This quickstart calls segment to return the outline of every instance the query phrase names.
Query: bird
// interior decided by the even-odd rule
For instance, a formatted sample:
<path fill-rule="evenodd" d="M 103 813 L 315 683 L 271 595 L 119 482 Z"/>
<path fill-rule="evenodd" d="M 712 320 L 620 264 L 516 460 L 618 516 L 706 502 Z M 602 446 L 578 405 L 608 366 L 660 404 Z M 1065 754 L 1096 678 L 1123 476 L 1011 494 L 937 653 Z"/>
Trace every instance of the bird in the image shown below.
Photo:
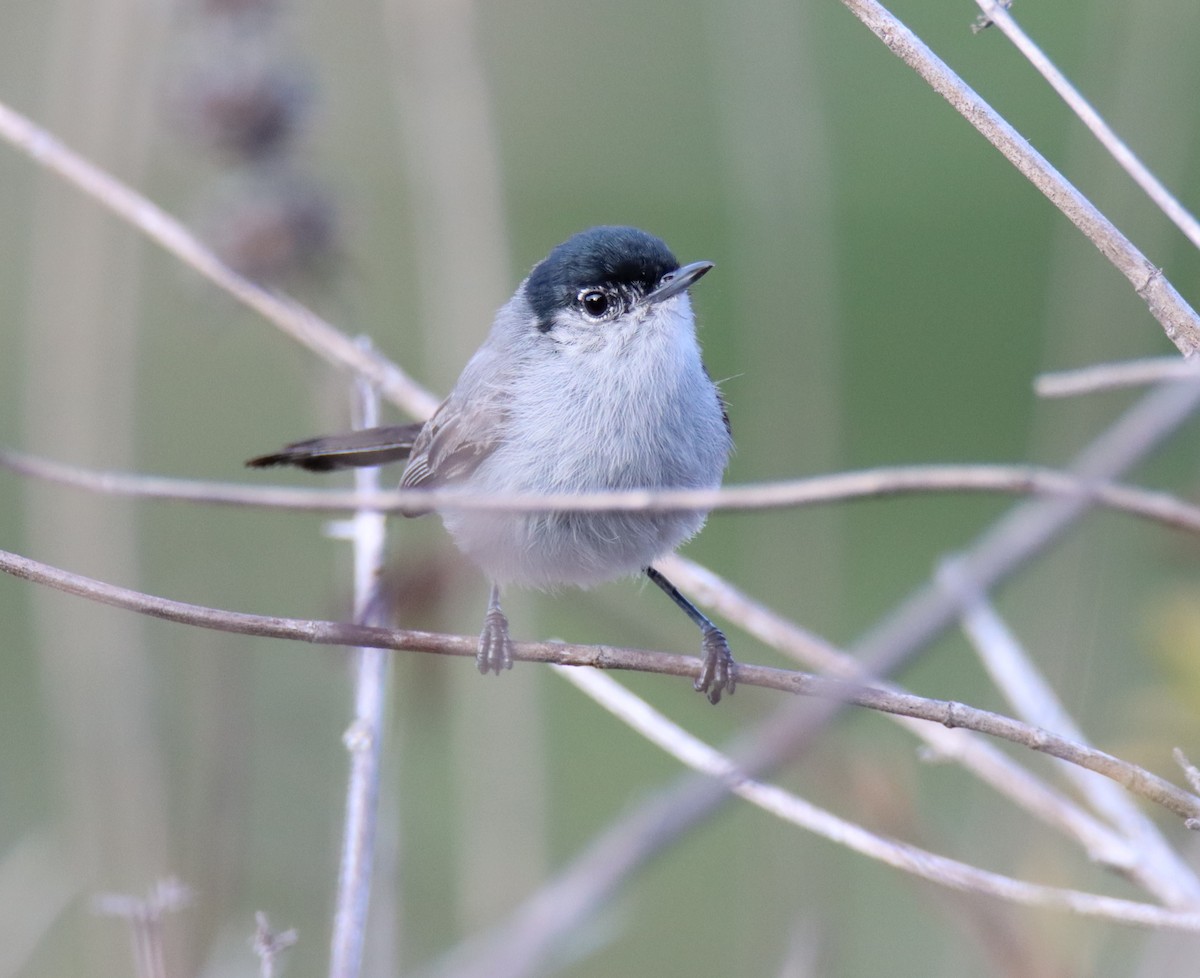
<path fill-rule="evenodd" d="M 662 239 L 632 226 L 598 226 L 574 234 L 537 263 L 496 315 L 489 334 L 464 368 L 451 393 L 425 423 L 388 426 L 308 439 L 247 461 L 250 467 L 289 465 L 322 472 L 407 459 L 400 489 L 456 488 L 474 495 L 550 494 L 624 490 L 716 489 L 734 446 L 725 400 L 703 364 L 688 290 L 715 266 L 702 260 L 681 266 Z M 715 704 L 736 688 L 736 666 L 725 635 L 653 565 L 700 531 L 708 515 L 704 510 L 507 512 L 445 507 L 438 512 L 456 546 L 485 573 L 490 583 L 489 603 L 477 647 L 476 665 L 483 674 L 511 669 L 513 653 L 508 621 L 500 605 L 501 586 L 514 585 L 551 591 L 565 585 L 583 588 L 641 573 L 664 591 L 701 631 L 702 666 L 693 686 Z"/>

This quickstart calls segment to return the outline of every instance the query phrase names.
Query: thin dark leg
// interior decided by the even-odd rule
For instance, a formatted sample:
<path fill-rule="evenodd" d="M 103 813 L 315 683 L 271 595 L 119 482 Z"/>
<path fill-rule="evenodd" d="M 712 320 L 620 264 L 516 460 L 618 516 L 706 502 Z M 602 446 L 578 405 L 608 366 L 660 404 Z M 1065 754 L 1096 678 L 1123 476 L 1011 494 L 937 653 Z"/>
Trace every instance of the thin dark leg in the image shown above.
<path fill-rule="evenodd" d="M 500 607 L 499 585 L 492 583 L 488 609 L 477 649 L 477 667 L 481 673 L 486 674 L 491 671 L 498 675 L 501 671 L 512 667 L 512 644 L 510 639 L 508 622 Z"/>
<path fill-rule="evenodd" d="M 653 567 L 647 567 L 646 572 L 649 579 L 667 594 L 701 630 L 704 656 L 702 669 L 694 684 L 695 690 L 706 693 L 711 704 L 718 703 L 723 693 L 733 694 L 736 686 L 736 665 L 723 632 L 697 608 L 663 575 Z"/>

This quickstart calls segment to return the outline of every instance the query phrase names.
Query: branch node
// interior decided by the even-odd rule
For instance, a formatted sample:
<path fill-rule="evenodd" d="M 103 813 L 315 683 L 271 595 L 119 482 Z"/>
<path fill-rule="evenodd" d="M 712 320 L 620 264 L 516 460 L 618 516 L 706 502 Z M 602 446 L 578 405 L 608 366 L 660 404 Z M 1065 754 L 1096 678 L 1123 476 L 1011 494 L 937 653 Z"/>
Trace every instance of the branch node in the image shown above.
<path fill-rule="evenodd" d="M 371 749 L 373 742 L 373 738 L 369 723 L 359 719 L 350 725 L 342 736 L 343 744 L 348 752 L 353 755 L 363 754 Z"/>
<path fill-rule="evenodd" d="M 294 928 L 278 933 L 273 933 L 266 913 L 260 911 L 255 914 L 256 928 L 251 944 L 254 953 L 260 960 L 260 974 L 266 978 L 272 978 L 277 972 L 278 959 L 282 953 L 296 944 L 298 940 L 298 934 Z"/>
<path fill-rule="evenodd" d="M 983 11 L 974 21 L 971 26 L 971 33 L 977 34 L 994 25 L 994 21 L 992 15 L 997 9 L 1008 10 L 1011 6 L 1012 0 L 997 0 L 999 1 L 988 4 L 981 4 Z"/>
<path fill-rule="evenodd" d="M 956 701 L 945 701 L 945 714 L 942 722 L 943 726 L 952 729 L 959 728 L 962 724 L 961 714 L 964 705 Z"/>
<path fill-rule="evenodd" d="M 1144 300 L 1147 295 L 1159 280 L 1163 279 L 1163 269 L 1154 265 L 1143 283 L 1135 288 L 1136 294 Z"/>

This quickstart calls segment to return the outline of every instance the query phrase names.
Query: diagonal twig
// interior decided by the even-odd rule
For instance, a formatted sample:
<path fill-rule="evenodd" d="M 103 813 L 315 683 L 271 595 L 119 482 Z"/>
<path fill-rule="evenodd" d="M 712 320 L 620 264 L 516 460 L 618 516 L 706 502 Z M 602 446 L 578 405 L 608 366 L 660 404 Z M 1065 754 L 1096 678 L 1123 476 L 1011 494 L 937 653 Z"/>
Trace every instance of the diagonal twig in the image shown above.
<path fill-rule="evenodd" d="M 1088 743 L 1085 735 L 985 595 L 965 593 L 960 595 L 964 603 L 962 625 L 996 686 L 1024 720 L 1052 730 L 1079 743 Z M 1194 906 L 1200 903 L 1200 882 L 1189 865 L 1172 850 L 1155 824 L 1131 802 L 1130 798 L 1107 780 L 1093 778 L 1068 764 L 1062 773 L 1090 803 L 1092 808 L 1108 819 L 1128 839 L 1140 862 L 1130 872 L 1170 906 Z M 942 564 L 937 579 L 948 589 L 957 590 L 962 586 L 953 557 Z"/>
<path fill-rule="evenodd" d="M 180 222 L 151 201 L 76 152 L 42 128 L 4 103 L 0 103 L 0 138 L 20 150 L 50 172 L 55 173 L 131 225 L 228 294 L 263 316 L 272 324 L 331 363 L 348 368 L 371 380 L 385 396 L 417 418 L 425 418 L 437 406 L 437 400 L 388 359 L 360 347 L 354 340 L 295 301 L 260 286 L 233 271 Z"/>
<path fill-rule="evenodd" d="M 1009 12 L 1007 3 L 990 0 L 976 0 L 988 25 L 997 27 L 1013 44 L 1059 95 L 1121 167 L 1188 239 L 1195 247 L 1200 248 L 1200 223 L 1141 161 L 1043 51 L 1024 31 Z"/>
<path fill-rule="evenodd" d="M 1174 344 L 1186 355 L 1200 350 L 1200 321 L 1192 308 L 1146 256 L 1041 154 L 907 27 L 876 0 L 840 0 L 875 35 L 922 78 L 1013 164 L 1038 190 L 1074 224 L 1129 281 Z"/>

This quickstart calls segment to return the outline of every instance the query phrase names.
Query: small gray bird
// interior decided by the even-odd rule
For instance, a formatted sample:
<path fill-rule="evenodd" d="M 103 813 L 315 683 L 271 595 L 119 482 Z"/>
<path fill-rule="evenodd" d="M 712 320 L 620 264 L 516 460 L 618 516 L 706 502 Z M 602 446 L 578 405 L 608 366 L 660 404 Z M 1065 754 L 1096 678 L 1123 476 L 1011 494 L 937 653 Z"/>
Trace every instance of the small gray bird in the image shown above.
<path fill-rule="evenodd" d="M 402 489 L 456 487 L 474 494 L 550 494 L 632 489 L 703 489 L 719 487 L 733 443 L 723 401 L 702 363 L 687 289 L 714 266 L 702 260 L 682 267 L 660 239 L 631 227 L 596 227 L 570 237 L 537 265 L 498 313 L 488 337 L 467 364 L 449 397 L 425 424 L 378 428 L 299 442 L 246 463 L 258 467 L 290 463 L 317 472 L 409 458 L 400 483 Z M 478 644 L 477 663 L 482 673 L 511 668 L 512 650 L 508 622 L 500 607 L 500 584 L 513 584 L 545 589 L 563 585 L 586 586 L 644 571 L 701 629 L 704 666 L 694 685 L 714 703 L 735 689 L 735 666 L 724 634 L 652 566 L 701 529 L 706 512 L 552 512 L 508 513 L 458 509 L 439 514 L 456 544 L 491 580 L 490 603 Z"/>

